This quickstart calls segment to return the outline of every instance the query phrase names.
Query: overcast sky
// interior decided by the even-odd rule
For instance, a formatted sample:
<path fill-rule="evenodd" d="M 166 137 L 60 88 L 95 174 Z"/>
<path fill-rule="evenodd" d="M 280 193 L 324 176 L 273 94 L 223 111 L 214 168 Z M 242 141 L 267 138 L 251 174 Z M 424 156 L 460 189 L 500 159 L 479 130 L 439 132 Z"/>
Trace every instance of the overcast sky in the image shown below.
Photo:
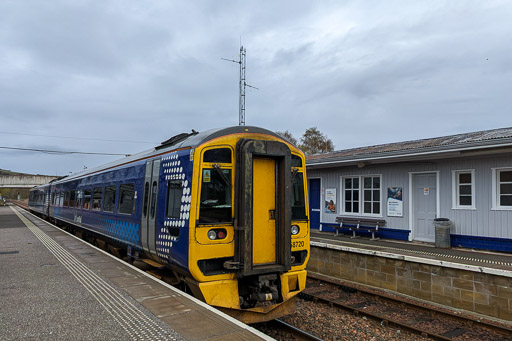
<path fill-rule="evenodd" d="M 298 139 L 307 128 L 315 126 L 332 140 L 336 150 L 512 126 L 512 1 L 254 1 L 38 1 L 0 0 L 0 146 L 70 151 L 117 153 L 134 153 L 150 148 L 177 133 L 238 125 L 238 65 L 220 58 L 238 59 L 240 40 L 247 51 L 247 82 L 260 90 L 246 88 L 246 123 L 278 131 L 288 130 Z M 61 175 L 100 165 L 118 158 L 110 156 L 56 155 L 0 149 L 0 168 L 21 172 Z M 90 138 L 99 140 L 66 139 L 47 136 Z M 97 140 L 137 141 L 132 143 Z"/>

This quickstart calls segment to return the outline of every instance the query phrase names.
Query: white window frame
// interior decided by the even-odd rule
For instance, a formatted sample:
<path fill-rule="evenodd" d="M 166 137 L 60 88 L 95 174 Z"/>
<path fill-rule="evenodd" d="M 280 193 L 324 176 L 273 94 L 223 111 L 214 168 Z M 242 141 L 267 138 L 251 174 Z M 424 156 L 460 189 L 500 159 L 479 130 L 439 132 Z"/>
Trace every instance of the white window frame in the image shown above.
<path fill-rule="evenodd" d="M 363 175 L 345 175 L 340 177 L 340 188 L 341 196 L 340 194 L 341 201 L 339 207 L 339 214 L 343 215 L 352 216 L 377 217 L 383 217 L 383 209 L 384 211 L 383 202 L 383 191 L 382 174 L 365 174 Z M 379 199 L 380 207 L 380 213 L 378 214 L 364 213 L 364 177 L 378 177 L 380 181 L 380 189 L 379 187 L 380 195 Z M 345 212 L 345 178 L 359 178 L 359 212 Z"/>
<path fill-rule="evenodd" d="M 505 211 L 512 210 L 512 206 L 501 206 L 499 200 L 500 194 L 499 177 L 499 173 L 503 171 L 512 171 L 512 167 L 502 167 L 500 168 L 492 168 L 492 210 L 503 210 Z"/>
<path fill-rule="evenodd" d="M 476 210 L 476 194 L 475 190 L 476 186 L 475 181 L 475 169 L 469 169 L 467 170 L 452 170 L 452 209 L 467 209 Z M 461 205 L 459 200 L 460 198 L 459 194 L 460 189 L 459 176 L 461 174 L 471 174 L 471 199 L 472 205 Z"/>

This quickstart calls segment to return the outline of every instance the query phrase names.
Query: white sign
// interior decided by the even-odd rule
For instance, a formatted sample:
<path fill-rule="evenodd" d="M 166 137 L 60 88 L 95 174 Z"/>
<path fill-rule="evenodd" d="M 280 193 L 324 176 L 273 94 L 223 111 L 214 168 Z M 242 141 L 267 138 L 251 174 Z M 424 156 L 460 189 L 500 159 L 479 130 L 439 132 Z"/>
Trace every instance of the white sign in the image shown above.
<path fill-rule="evenodd" d="M 424 188 L 424 195 L 427 196 L 429 195 L 430 189 L 431 188 Z"/>

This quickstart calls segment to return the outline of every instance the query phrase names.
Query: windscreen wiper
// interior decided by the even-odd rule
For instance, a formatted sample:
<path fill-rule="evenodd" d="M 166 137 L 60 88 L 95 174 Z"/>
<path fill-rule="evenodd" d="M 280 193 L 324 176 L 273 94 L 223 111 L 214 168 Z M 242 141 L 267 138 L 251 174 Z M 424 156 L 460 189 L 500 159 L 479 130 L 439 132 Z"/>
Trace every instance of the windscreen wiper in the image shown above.
<path fill-rule="evenodd" d="M 223 173 L 219 165 L 218 164 L 214 164 L 213 166 L 215 170 L 220 176 L 224 183 L 229 186 L 232 187 L 230 179 Z"/>

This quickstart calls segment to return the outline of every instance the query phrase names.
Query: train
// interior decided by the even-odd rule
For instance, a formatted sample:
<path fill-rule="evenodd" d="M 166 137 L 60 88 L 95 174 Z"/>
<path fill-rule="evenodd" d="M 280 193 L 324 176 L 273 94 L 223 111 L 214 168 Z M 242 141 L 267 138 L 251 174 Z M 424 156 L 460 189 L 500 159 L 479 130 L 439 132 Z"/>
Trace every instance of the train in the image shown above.
<path fill-rule="evenodd" d="M 246 323 L 262 322 L 293 312 L 297 295 L 305 288 L 310 235 L 305 156 L 298 148 L 276 133 L 262 128 L 249 126 L 236 126 L 198 132 L 182 133 L 172 137 L 151 149 L 93 169 L 70 175 L 31 189 L 29 196 L 29 210 L 80 235 L 112 246 L 120 256 L 133 260 L 138 259 L 167 268 L 196 297 Z"/>

